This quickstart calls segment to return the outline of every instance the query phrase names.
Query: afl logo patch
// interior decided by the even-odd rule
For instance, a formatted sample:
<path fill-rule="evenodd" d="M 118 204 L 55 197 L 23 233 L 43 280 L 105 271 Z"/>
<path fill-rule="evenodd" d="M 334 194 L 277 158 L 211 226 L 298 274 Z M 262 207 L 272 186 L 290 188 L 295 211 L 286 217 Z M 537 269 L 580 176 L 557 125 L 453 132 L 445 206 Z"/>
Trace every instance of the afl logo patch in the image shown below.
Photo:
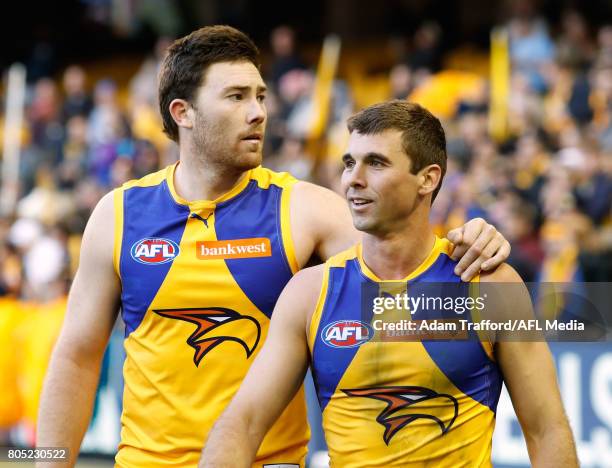
<path fill-rule="evenodd" d="M 179 245 L 170 239 L 160 238 L 145 238 L 134 243 L 131 249 L 131 255 L 134 260 L 140 263 L 149 265 L 158 264 L 163 264 L 172 261 L 179 253 Z"/>
<path fill-rule="evenodd" d="M 372 339 L 374 334 L 373 330 L 369 324 L 355 320 L 340 320 L 327 325 L 322 331 L 321 338 L 328 346 L 336 348 L 350 348 L 358 346 Z"/>

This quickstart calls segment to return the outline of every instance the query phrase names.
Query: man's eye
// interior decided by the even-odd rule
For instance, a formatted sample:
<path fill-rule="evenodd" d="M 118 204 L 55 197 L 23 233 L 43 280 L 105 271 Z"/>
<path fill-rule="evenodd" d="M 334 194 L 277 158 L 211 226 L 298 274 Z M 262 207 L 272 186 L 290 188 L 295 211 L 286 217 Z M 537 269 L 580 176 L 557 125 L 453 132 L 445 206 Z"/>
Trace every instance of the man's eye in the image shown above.
<path fill-rule="evenodd" d="M 346 168 L 350 168 L 354 166 L 355 162 L 352 160 L 348 160 L 344 161 L 344 167 Z"/>
<path fill-rule="evenodd" d="M 260 102 L 264 102 L 266 98 L 266 96 L 265 95 L 261 95 L 257 97 L 258 101 Z"/>
<path fill-rule="evenodd" d="M 371 162 L 370 160 L 370 165 L 374 167 L 382 167 L 383 165 L 383 163 L 381 161 L 377 160 L 372 160 Z"/>
<path fill-rule="evenodd" d="M 242 94 L 233 94 L 229 96 L 229 100 L 230 99 L 234 101 L 241 101 L 243 98 Z"/>

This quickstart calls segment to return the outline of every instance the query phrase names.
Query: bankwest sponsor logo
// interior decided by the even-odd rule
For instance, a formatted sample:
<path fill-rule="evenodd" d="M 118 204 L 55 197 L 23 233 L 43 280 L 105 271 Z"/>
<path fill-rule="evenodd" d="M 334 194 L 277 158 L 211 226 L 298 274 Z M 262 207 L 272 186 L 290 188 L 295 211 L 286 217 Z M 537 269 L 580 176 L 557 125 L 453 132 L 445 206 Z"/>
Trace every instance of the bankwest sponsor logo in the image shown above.
<path fill-rule="evenodd" d="M 358 346 L 370 340 L 373 336 L 373 331 L 369 324 L 355 320 L 340 320 L 327 325 L 323 330 L 321 334 L 321 338 L 328 346 L 336 348 L 349 348 Z"/>
<path fill-rule="evenodd" d="M 250 238 L 246 239 L 241 239 L 217 241 L 200 241 L 196 243 L 197 253 L 197 257 L 202 260 L 223 259 L 248 258 L 265 257 L 271 256 L 271 246 L 269 238 Z"/>

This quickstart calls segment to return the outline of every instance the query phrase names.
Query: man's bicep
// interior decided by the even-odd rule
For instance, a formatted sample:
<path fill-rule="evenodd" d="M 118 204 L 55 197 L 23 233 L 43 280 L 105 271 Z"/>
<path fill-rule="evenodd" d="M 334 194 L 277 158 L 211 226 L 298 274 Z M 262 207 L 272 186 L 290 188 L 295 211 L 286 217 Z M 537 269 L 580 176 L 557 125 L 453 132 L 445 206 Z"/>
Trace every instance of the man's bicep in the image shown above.
<path fill-rule="evenodd" d="M 525 433 L 529 436 L 538 433 L 548 425 L 564 418 L 564 414 L 558 387 L 554 364 L 548 346 L 542 334 L 534 331 L 518 332 L 501 332 L 495 345 L 495 354 L 503 375 L 517 415 Z M 498 317 L 502 322 L 513 321 L 527 323 L 535 318 L 529 292 L 516 271 L 504 263 L 494 273 L 482 275 L 483 282 L 492 284 L 483 286 L 496 291 L 495 295 L 500 298 L 495 306 Z"/>
<path fill-rule="evenodd" d="M 267 431 L 296 393 L 304 377 L 308 363 L 307 353 L 304 344 L 305 340 L 290 329 L 284 328 L 283 333 L 279 330 L 269 334 L 263 347 L 250 369 L 232 405 L 241 412 L 245 411 L 251 423 L 256 430 Z M 274 318 L 272 326 L 284 324 L 275 323 Z"/>
<path fill-rule="evenodd" d="M 59 351 L 72 355 L 81 354 L 97 356 L 103 352 L 116 317 L 119 305 L 120 283 L 112 263 L 114 238 L 114 215 L 112 193 L 102 199 L 92 214 L 83 235 L 79 267 L 69 294 L 67 312 L 57 346 Z"/>
<path fill-rule="evenodd" d="M 545 342 L 509 342 L 496 343 L 496 355 L 517 416 L 527 437 L 540 433 L 550 426 L 564 420 L 565 416 L 557 382 L 556 372 L 551 354 Z"/>
<path fill-rule="evenodd" d="M 267 431 L 291 400 L 303 382 L 308 365 L 308 351 L 305 326 L 307 316 L 316 300 L 313 296 L 315 292 L 311 282 L 314 278 L 305 270 L 296 275 L 285 288 L 278 301 L 274 310 L 269 332 L 263 347 L 249 371 L 234 401 L 231 410 L 247 416 L 252 427 L 257 431 Z"/>
<path fill-rule="evenodd" d="M 304 266 L 314 253 L 324 260 L 346 249 L 358 241 L 359 235 L 353 225 L 351 217 L 346 201 L 340 196 L 331 190 L 312 184 L 304 182 L 298 182 L 294 187 L 291 200 L 291 216 L 292 232 L 295 243 L 299 266 Z"/>

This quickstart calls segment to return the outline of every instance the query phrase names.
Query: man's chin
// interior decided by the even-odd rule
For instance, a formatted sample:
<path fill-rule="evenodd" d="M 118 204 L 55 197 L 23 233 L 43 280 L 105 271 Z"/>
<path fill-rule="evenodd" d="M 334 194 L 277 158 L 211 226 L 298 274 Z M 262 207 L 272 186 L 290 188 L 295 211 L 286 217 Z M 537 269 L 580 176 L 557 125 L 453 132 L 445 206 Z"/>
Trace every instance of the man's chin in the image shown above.
<path fill-rule="evenodd" d="M 240 155 L 236 160 L 236 166 L 243 170 L 249 170 L 257 167 L 262 164 L 262 155 L 259 151 L 258 153 L 248 153 Z"/>
<path fill-rule="evenodd" d="M 357 230 L 362 232 L 369 233 L 375 228 L 375 224 L 374 220 L 353 215 L 353 225 Z"/>

